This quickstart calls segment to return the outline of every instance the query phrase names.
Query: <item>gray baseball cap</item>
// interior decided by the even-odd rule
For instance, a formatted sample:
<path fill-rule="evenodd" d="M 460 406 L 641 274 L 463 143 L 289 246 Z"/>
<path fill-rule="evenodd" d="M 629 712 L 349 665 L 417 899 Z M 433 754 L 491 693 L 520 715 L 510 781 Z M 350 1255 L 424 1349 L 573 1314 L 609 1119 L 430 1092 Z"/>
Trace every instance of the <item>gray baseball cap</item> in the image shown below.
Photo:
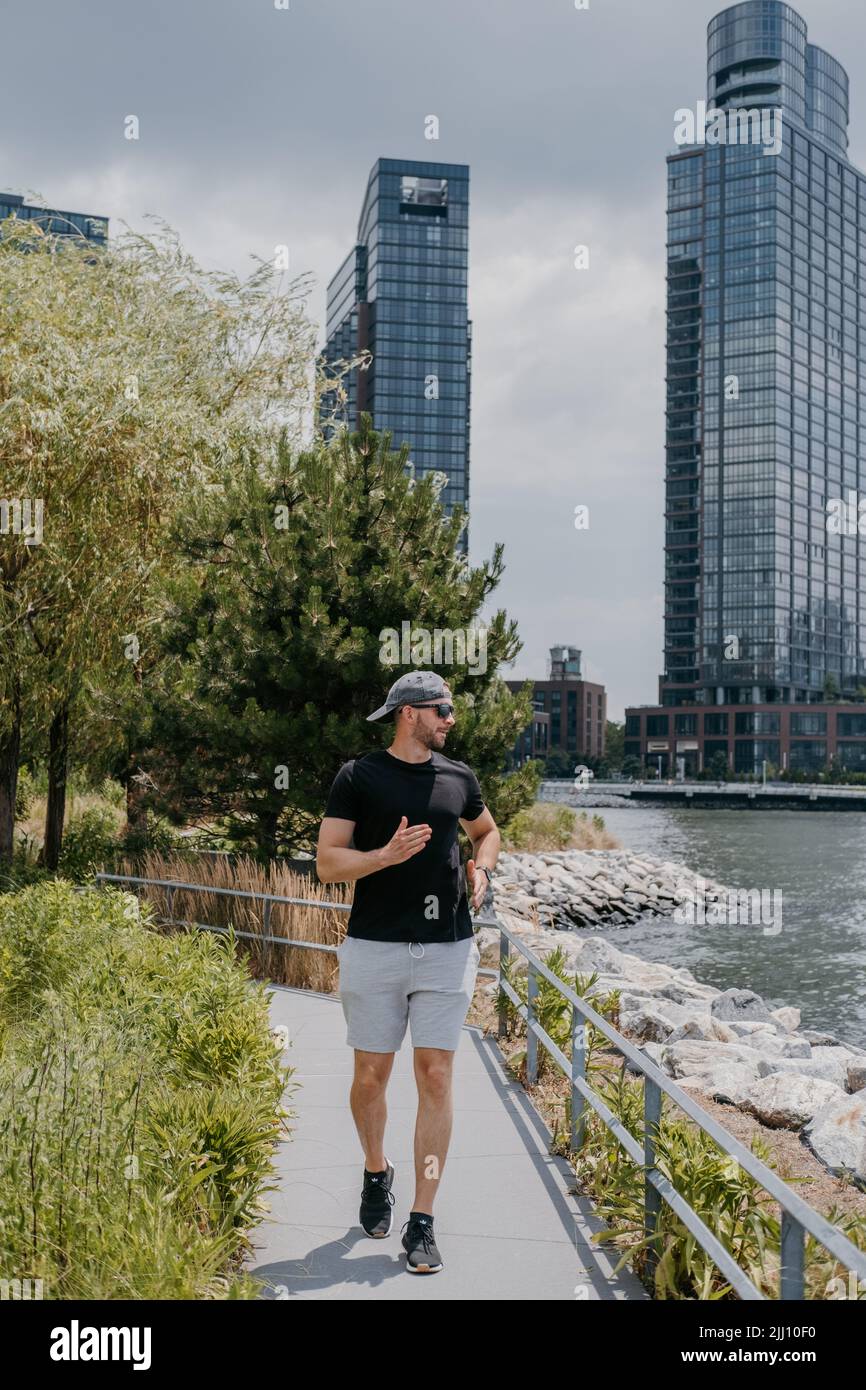
<path fill-rule="evenodd" d="M 367 722 L 378 720 L 391 713 L 399 706 L 406 704 L 414 705 L 447 699 L 447 685 L 443 678 L 431 671 L 415 671 L 399 677 L 390 688 L 385 703 L 367 718 Z"/>

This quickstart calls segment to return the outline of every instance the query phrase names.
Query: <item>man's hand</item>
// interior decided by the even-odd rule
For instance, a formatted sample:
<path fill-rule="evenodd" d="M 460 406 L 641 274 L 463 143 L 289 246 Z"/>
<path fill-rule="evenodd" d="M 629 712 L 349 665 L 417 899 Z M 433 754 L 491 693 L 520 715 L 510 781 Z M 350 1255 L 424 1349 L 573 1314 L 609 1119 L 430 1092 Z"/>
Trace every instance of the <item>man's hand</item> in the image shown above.
<path fill-rule="evenodd" d="M 403 815 L 397 830 L 389 842 L 378 851 L 381 868 L 401 863 L 424 849 L 432 833 L 431 827 L 427 823 L 409 827 L 407 817 Z"/>
<path fill-rule="evenodd" d="M 480 867 L 477 873 L 474 859 L 469 859 L 467 863 L 467 873 L 471 894 L 471 910 L 477 913 L 482 907 L 489 883 L 488 875 Z"/>

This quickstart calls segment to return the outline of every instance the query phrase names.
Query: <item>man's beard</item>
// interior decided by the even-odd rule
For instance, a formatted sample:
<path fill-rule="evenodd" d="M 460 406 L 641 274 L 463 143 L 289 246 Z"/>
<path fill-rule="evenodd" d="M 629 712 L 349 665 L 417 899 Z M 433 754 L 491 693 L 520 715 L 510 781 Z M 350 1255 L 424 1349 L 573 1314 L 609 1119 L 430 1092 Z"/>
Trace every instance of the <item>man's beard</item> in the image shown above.
<path fill-rule="evenodd" d="M 447 731 L 431 730 L 418 726 L 415 733 L 415 737 L 421 746 L 433 750 L 437 749 L 443 746 L 446 738 Z"/>

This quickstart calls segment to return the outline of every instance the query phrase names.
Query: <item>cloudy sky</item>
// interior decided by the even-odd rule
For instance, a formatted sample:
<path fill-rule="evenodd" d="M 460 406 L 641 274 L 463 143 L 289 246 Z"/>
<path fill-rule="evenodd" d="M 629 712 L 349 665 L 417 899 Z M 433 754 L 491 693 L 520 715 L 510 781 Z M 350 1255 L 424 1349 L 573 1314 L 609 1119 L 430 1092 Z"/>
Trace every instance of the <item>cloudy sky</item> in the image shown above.
<path fill-rule="evenodd" d="M 607 685 L 610 716 L 621 717 L 624 704 L 655 701 L 662 644 L 664 376 L 664 158 L 673 147 L 674 111 L 705 97 L 706 21 L 723 6 L 719 0 L 591 0 L 583 11 L 570 0 L 291 0 L 279 11 L 272 0 L 43 0 L 7 8 L 2 20 L 5 118 L 0 131 L 0 187 L 40 194 L 53 206 L 101 214 L 141 227 L 148 212 L 165 217 L 204 266 L 246 270 L 251 252 L 268 258 L 276 245 L 289 244 L 293 270 L 317 277 L 310 312 L 323 326 L 326 283 L 353 243 L 368 170 L 378 156 L 463 162 L 470 164 L 470 311 L 474 326 L 470 555 L 477 564 L 502 540 L 507 569 L 495 601 L 517 619 L 524 647 L 509 677 L 544 676 L 549 645 L 563 641 L 582 648 L 586 673 Z M 845 63 L 852 85 L 851 159 L 866 168 L 866 17 L 861 0 L 800 0 L 810 39 Z M 573 268 L 577 243 L 590 246 L 589 270 Z M 589 530 L 574 530 L 574 508 L 589 506 Z M 439 117 L 439 141 L 425 140 L 425 116 Z M 124 138 L 125 117 L 139 117 L 140 140 Z"/>

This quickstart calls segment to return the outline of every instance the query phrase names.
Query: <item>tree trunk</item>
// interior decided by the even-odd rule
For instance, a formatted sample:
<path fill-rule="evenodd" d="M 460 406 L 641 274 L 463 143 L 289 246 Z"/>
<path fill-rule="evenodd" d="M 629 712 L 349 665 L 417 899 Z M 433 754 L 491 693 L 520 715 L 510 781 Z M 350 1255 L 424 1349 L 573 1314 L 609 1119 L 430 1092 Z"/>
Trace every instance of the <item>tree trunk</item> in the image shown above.
<path fill-rule="evenodd" d="M 51 871 L 56 871 L 59 862 L 65 817 L 67 776 L 69 707 L 65 702 L 56 709 L 51 723 L 49 735 L 48 786 L 43 855 L 44 866 Z"/>
<path fill-rule="evenodd" d="M 267 865 L 276 857 L 279 811 L 267 810 L 258 811 L 256 829 L 255 833 L 258 852 L 257 857 L 262 863 Z"/>
<path fill-rule="evenodd" d="M 0 862 L 11 864 L 14 847 L 14 832 L 21 735 L 20 691 L 16 683 L 10 694 L 11 717 L 12 723 L 6 734 L 0 736 Z"/>

